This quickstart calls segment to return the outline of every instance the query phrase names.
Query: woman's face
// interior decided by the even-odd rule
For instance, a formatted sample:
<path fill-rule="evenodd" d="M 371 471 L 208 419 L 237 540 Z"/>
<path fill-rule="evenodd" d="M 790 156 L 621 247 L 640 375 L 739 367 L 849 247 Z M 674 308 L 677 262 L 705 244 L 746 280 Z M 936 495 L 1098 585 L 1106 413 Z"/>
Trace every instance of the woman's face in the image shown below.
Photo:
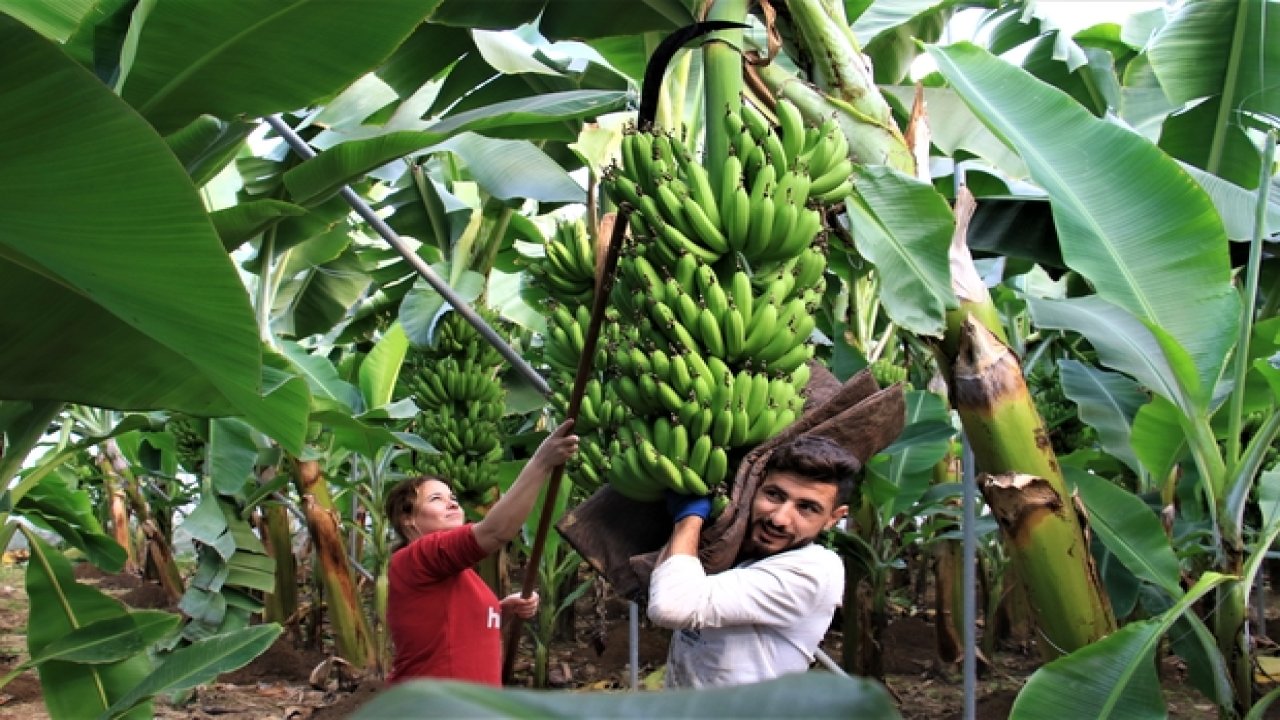
<path fill-rule="evenodd" d="M 465 522 L 464 514 L 451 489 L 444 483 L 438 480 L 432 479 L 425 481 L 418 486 L 412 513 L 407 522 L 407 536 L 412 539 L 443 530 L 462 526 Z"/>

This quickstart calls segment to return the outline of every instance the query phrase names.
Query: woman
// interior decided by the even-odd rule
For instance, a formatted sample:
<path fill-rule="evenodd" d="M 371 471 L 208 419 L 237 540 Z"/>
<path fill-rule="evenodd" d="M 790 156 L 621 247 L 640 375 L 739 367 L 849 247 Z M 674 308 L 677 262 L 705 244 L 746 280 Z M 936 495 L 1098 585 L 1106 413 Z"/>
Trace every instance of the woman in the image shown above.
<path fill-rule="evenodd" d="M 551 473 L 578 450 L 578 437 L 569 433 L 573 423 L 565 421 L 543 441 L 511 487 L 478 523 L 466 524 L 462 510 L 446 481 L 426 476 L 407 479 L 394 487 L 386 499 L 386 513 L 401 542 L 392 555 L 389 571 L 388 624 L 396 655 L 387 681 L 392 683 L 421 677 L 461 680 L 501 686 L 501 618 L 504 611 L 526 619 L 535 615 L 538 603 L 536 594 L 524 600 L 517 593 L 500 601 L 471 566 L 504 547 L 520 530 Z"/>

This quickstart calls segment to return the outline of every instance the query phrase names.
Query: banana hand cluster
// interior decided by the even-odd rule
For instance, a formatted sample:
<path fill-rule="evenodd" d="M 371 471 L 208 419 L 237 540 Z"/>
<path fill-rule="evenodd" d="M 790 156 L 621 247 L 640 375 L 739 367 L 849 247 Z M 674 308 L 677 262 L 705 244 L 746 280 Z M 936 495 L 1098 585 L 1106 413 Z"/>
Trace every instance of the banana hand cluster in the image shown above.
<path fill-rule="evenodd" d="M 528 265 L 529 274 L 558 302 L 568 305 L 580 304 L 590 306 L 594 290 L 595 274 L 595 254 L 584 224 L 581 220 L 558 222 L 553 237 L 545 243 L 543 257 L 531 260 Z"/>
<path fill-rule="evenodd" d="M 543 338 L 543 357 L 556 373 L 566 376 L 570 384 L 575 376 L 579 360 L 585 350 L 585 335 L 590 323 L 590 306 L 578 304 L 571 311 L 567 305 L 554 304 L 547 323 L 547 330 Z M 606 312 L 601 332 L 603 338 L 611 332 L 610 325 L 616 325 L 617 312 Z M 607 361 L 602 342 L 598 343 L 595 367 L 603 367 Z"/>
<path fill-rule="evenodd" d="M 472 508 L 485 506 L 497 498 L 498 466 L 504 455 L 498 425 L 505 412 L 506 397 L 497 374 L 504 360 L 463 317 L 451 311 L 442 316 L 432 330 L 432 345 L 412 349 L 400 376 L 400 396 L 411 395 L 420 410 L 414 422 L 415 431 L 439 452 L 419 455 L 414 461 L 417 471 L 447 479 L 464 504 Z M 492 312 L 480 311 L 490 326 L 502 330 L 504 325 Z"/>

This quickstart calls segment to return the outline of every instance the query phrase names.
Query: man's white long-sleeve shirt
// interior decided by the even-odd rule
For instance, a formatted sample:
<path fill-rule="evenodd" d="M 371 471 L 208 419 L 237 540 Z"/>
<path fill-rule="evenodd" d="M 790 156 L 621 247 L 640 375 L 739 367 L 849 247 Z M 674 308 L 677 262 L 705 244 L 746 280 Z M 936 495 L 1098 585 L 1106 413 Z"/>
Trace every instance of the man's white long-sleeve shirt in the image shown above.
<path fill-rule="evenodd" d="M 651 577 L 648 616 L 656 625 L 674 629 L 665 679 L 668 687 L 698 687 L 746 684 L 807 670 L 841 600 L 844 586 L 844 565 L 835 553 L 819 545 L 811 544 L 745 564 L 709 577 L 696 556 L 673 555 L 655 569 Z"/>

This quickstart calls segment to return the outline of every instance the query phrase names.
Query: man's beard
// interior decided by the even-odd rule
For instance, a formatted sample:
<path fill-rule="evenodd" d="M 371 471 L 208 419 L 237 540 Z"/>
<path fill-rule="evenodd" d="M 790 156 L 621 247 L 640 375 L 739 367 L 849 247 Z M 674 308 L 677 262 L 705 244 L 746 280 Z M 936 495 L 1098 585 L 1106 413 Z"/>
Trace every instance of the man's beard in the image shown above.
<path fill-rule="evenodd" d="M 789 542 L 775 550 L 772 545 L 767 546 L 756 543 L 756 534 L 769 526 L 768 521 L 762 518 L 753 521 L 749 524 L 747 535 L 742 547 L 741 559 L 760 559 L 801 547 L 811 543 L 815 538 L 796 538 L 785 533 L 781 534 L 789 538 Z M 777 534 L 771 534 L 767 536 L 774 540 L 784 540 Z"/>

